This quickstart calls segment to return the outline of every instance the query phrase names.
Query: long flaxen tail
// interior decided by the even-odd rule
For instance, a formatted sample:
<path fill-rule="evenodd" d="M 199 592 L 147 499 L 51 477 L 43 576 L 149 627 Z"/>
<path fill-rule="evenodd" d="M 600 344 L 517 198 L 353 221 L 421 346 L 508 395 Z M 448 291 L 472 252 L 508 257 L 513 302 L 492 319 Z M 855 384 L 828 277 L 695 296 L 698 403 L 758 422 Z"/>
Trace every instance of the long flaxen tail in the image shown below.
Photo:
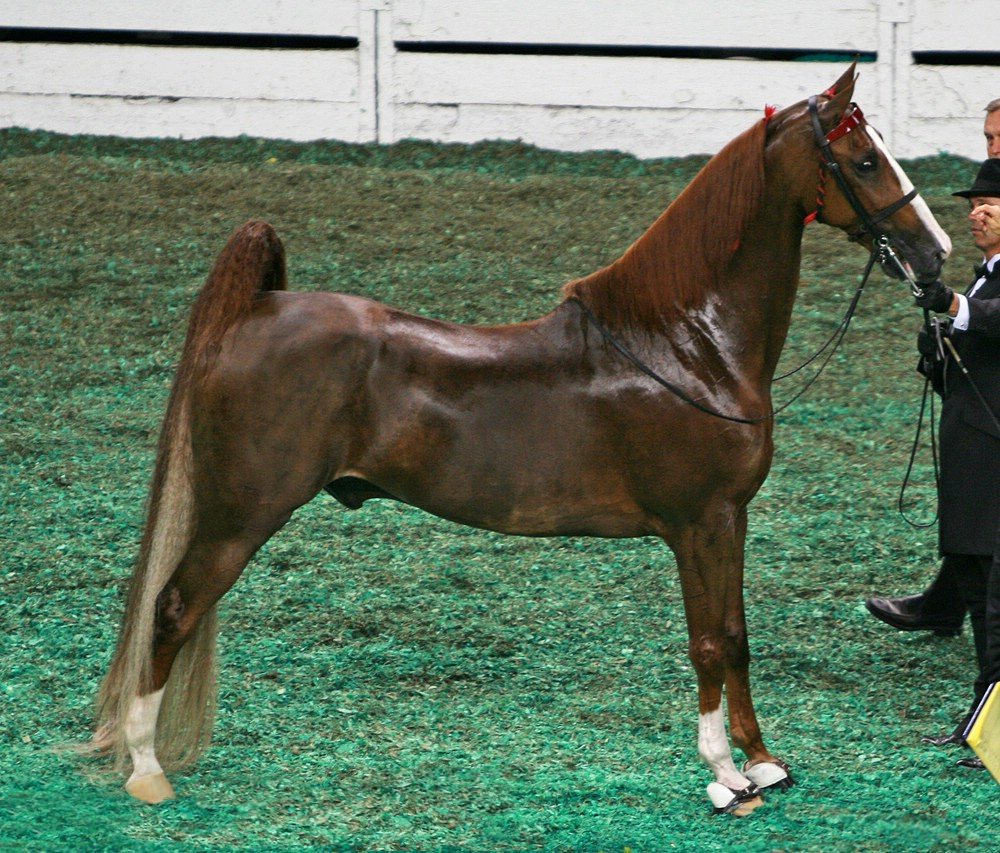
<path fill-rule="evenodd" d="M 178 366 L 160 436 L 155 467 L 148 498 L 145 527 L 115 654 L 97 697 L 97 727 L 91 747 L 113 757 L 116 769 L 125 770 L 129 758 L 124 736 L 124 722 L 134 698 L 150 692 L 158 597 L 184 556 L 198 522 L 192 483 L 196 460 L 191 437 L 189 406 L 192 388 L 209 372 L 226 331 L 251 309 L 262 292 L 287 289 L 284 248 L 271 225 L 252 220 L 233 233 L 216 262 L 193 307 L 182 356 Z M 210 743 L 216 696 L 215 661 L 216 616 L 214 607 L 201 620 L 173 663 L 158 720 L 156 737 L 158 757 L 166 768 L 176 768 L 194 762 Z"/>

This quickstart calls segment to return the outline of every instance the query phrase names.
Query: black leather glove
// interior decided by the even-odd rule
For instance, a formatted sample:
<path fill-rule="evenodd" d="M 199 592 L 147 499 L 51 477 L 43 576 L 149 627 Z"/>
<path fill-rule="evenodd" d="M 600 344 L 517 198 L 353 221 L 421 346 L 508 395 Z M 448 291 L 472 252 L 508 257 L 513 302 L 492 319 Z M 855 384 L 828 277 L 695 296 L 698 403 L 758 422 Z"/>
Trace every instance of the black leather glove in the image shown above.
<path fill-rule="evenodd" d="M 941 313 L 948 311 L 952 304 L 954 295 L 952 290 L 943 284 L 939 279 L 933 282 L 923 285 L 918 285 L 923 294 L 915 298 L 916 305 L 934 312 Z"/>

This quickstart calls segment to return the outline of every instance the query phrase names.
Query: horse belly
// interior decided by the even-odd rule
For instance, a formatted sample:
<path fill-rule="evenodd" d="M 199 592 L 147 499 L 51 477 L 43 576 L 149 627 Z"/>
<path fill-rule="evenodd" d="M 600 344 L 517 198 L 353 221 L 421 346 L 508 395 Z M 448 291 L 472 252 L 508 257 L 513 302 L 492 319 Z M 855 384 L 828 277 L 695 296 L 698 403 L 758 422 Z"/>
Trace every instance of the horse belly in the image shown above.
<path fill-rule="evenodd" d="M 397 498 L 446 519 L 481 528 L 521 535 L 592 535 L 618 537 L 650 534 L 648 519 L 631 495 L 627 478 L 593 413 L 579 395 L 537 386 L 532 382 L 507 383 L 499 379 L 452 398 L 401 388 L 393 402 L 378 406 L 376 438 L 366 455 L 347 473 L 360 477 Z"/>

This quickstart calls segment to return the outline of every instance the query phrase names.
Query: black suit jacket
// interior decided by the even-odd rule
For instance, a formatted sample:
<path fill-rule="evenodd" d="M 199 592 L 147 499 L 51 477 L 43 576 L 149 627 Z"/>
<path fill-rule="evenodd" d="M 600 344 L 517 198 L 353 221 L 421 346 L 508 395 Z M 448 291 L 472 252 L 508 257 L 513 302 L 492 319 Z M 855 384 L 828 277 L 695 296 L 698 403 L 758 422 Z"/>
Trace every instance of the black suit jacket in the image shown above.
<path fill-rule="evenodd" d="M 939 497 L 940 521 L 939 532 L 941 553 L 989 555 L 993 553 L 1000 526 L 1000 432 L 970 383 L 948 352 L 944 365 L 941 387 L 943 402 L 940 426 L 941 461 L 941 483 Z M 994 414 L 1000 419 L 1000 266 L 1000 261 L 976 294 L 968 299 L 970 318 L 968 330 L 951 332 L 951 340 L 977 388 Z"/>

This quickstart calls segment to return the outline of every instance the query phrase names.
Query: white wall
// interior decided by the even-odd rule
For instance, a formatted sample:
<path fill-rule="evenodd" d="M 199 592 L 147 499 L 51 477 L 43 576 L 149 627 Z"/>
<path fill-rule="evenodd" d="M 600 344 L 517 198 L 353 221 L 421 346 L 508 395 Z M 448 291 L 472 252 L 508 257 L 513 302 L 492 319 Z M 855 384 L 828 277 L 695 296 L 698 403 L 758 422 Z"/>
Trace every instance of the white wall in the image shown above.
<path fill-rule="evenodd" d="M 689 48 L 769 48 L 877 52 L 878 62 L 862 64 L 856 97 L 900 157 L 947 152 L 982 158 L 982 106 L 1000 94 L 1000 67 L 914 65 L 913 51 L 998 50 L 1000 1 L 983 0 L 816 0 L 796 5 L 783 0 L 717 0 L 711 6 L 679 0 L 331 0 L 0 0 L 0 27 L 331 36 L 357 39 L 356 48 L 331 50 L 0 42 L 0 124 L 78 133 L 181 137 L 251 135 L 304 140 L 321 138 L 389 142 L 408 137 L 467 142 L 488 138 L 516 139 L 563 150 L 614 148 L 647 157 L 713 152 L 760 115 L 765 103 L 788 104 L 827 87 L 842 71 L 845 63 L 673 58 L 650 56 L 535 55 L 417 52 L 398 48 L 414 42 Z"/>

